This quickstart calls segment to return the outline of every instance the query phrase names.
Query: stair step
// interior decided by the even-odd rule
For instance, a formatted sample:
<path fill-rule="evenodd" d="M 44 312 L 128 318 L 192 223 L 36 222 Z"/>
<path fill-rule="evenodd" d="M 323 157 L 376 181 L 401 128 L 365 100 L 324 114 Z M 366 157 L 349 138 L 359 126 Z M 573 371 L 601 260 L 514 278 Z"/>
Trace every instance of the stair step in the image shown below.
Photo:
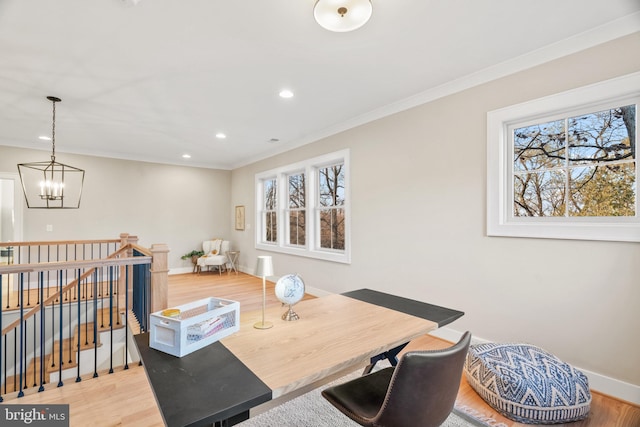
<path fill-rule="evenodd" d="M 34 360 L 30 361 L 27 368 L 26 376 L 23 376 L 23 382 L 22 386 L 23 390 L 26 389 L 40 386 L 40 357 L 35 357 L 35 367 L 34 364 Z M 6 393 L 3 384 L 2 393 L 4 394 L 18 391 L 20 387 L 19 380 L 16 376 L 10 376 L 6 378 Z M 44 384 L 48 383 L 48 375 L 45 369 L 44 376 Z M 45 361 L 49 357 L 45 356 Z M 14 383 L 14 378 L 15 380 L 15 386 Z"/>
<path fill-rule="evenodd" d="M 99 333 L 102 329 L 98 328 L 98 333 L 97 337 L 94 337 L 94 322 L 84 324 L 80 325 L 80 333 L 78 333 L 78 328 L 75 329 L 73 341 L 74 348 L 78 348 L 78 339 L 82 340 L 81 341 L 80 350 L 90 349 L 95 347 L 97 342 L 97 346 L 100 347 L 101 346 Z"/>
<path fill-rule="evenodd" d="M 69 369 L 77 366 L 77 352 L 75 351 L 78 345 L 74 345 L 73 340 L 67 338 L 62 341 L 62 369 Z M 46 367 L 48 373 L 60 370 L 60 365 L 59 361 L 60 355 L 60 341 L 54 342 L 52 353 L 51 353 Z"/>
<path fill-rule="evenodd" d="M 110 328 L 109 308 L 105 308 L 103 309 L 99 309 L 96 318 L 98 326 L 98 331 L 102 331 L 109 330 Z M 126 312 L 122 309 L 118 310 L 114 307 L 112 310 L 113 315 L 112 320 L 114 324 L 112 329 L 119 329 L 124 327 L 123 316 Z"/>
<path fill-rule="evenodd" d="M 84 323 L 76 327 L 72 339 L 66 338 L 63 340 L 62 355 L 62 370 L 77 368 L 78 346 L 78 337 L 81 341 L 80 350 L 93 349 L 96 345 L 94 342 L 94 323 Z M 22 386 L 23 390 L 40 386 L 40 357 L 37 357 L 28 363 L 26 374 L 23 378 L 23 382 Z M 58 362 L 60 354 L 60 342 L 55 340 L 52 352 L 44 357 L 45 361 L 44 372 L 44 384 L 50 382 L 49 374 L 57 371 L 61 368 Z M 101 347 L 100 336 L 99 332 L 109 331 L 111 328 L 109 322 L 109 308 L 99 309 L 96 318 L 97 320 L 97 347 Z M 14 381 L 15 376 L 10 376 L 5 379 L 6 387 L 5 392 L 5 384 L 2 384 L 2 394 L 17 392 L 20 387 L 19 378 L 15 378 L 15 388 Z M 112 310 L 113 329 L 120 329 L 125 327 L 123 317 L 127 312 L 123 310 L 118 310 L 114 307 Z"/>

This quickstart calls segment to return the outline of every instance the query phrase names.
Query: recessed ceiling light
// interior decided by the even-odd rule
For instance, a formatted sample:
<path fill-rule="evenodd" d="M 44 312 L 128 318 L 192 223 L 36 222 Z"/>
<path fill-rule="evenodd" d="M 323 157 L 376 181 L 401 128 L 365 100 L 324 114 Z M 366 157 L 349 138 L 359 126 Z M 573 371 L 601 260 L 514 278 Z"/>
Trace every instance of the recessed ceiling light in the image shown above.
<path fill-rule="evenodd" d="M 292 98 L 294 95 L 292 91 L 288 89 L 284 89 L 279 92 L 279 96 L 286 99 L 288 98 Z"/>
<path fill-rule="evenodd" d="M 220 133 L 215 134 L 216 138 L 220 139 L 224 139 L 226 138 L 226 134 L 220 132 Z"/>
<path fill-rule="evenodd" d="M 182 158 L 187 159 L 191 158 L 191 155 L 189 154 L 184 154 L 183 153 Z"/>
<path fill-rule="evenodd" d="M 38 137 L 40 140 L 51 141 L 51 137 L 47 136 L 40 136 Z"/>

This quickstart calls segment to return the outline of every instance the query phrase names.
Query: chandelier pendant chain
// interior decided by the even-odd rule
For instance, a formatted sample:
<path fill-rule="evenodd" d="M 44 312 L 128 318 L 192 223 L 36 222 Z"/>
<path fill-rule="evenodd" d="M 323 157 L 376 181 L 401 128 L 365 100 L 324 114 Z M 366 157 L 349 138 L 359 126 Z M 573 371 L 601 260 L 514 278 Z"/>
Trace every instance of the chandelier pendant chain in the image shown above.
<path fill-rule="evenodd" d="M 51 158 L 52 162 L 55 162 L 55 135 L 56 113 L 56 104 L 57 102 L 61 102 L 61 99 L 57 97 L 51 96 L 47 96 L 47 99 L 51 101 L 53 105 L 52 129 L 52 153 Z"/>
<path fill-rule="evenodd" d="M 52 153 L 51 160 L 55 162 L 55 128 L 56 108 L 56 103 L 57 102 L 53 101 L 53 115 L 52 134 Z"/>

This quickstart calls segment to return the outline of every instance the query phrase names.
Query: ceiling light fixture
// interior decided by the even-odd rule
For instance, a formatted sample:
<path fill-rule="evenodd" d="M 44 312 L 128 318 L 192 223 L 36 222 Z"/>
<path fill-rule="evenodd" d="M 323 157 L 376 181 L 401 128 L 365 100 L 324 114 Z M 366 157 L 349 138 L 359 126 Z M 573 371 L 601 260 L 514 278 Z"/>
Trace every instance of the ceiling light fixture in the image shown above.
<path fill-rule="evenodd" d="M 60 163 L 55 161 L 55 134 L 56 102 L 61 102 L 60 98 L 50 96 L 46 98 L 53 103 L 52 146 L 51 161 L 24 163 L 17 165 L 28 209 L 29 208 L 62 209 L 78 209 L 80 204 L 85 171 L 81 169 Z"/>
<path fill-rule="evenodd" d="M 287 98 L 292 98 L 294 95 L 292 91 L 288 89 L 284 89 L 279 92 L 279 96 L 282 98 L 289 99 Z"/>
<path fill-rule="evenodd" d="M 220 132 L 215 135 L 217 139 L 224 139 L 226 138 L 226 134 Z"/>
<path fill-rule="evenodd" d="M 314 17 L 318 24 L 329 31 L 338 32 L 346 32 L 355 30 L 363 26 L 370 18 L 372 14 L 372 5 L 370 0 L 318 0 L 314 7 Z"/>

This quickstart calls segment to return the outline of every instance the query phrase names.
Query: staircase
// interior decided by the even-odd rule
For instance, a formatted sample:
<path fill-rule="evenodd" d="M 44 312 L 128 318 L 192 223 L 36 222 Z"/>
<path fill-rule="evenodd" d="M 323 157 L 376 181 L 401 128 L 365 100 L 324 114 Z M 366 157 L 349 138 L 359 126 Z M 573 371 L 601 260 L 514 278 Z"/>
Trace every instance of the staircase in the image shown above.
<path fill-rule="evenodd" d="M 149 249 L 137 246 L 137 237 L 122 233 L 119 239 L 43 242 L 0 242 L 0 247 L 10 247 L 13 255 L 11 262 L 0 266 L 0 402 L 34 392 L 48 390 L 59 387 L 72 380 L 76 382 L 112 372 L 119 367 L 126 370 L 133 359 L 139 361 L 132 335 L 145 330 L 152 307 L 166 308 L 167 262 L 168 248 L 164 245 L 154 245 Z"/>
<path fill-rule="evenodd" d="M 51 352 L 45 355 L 45 363 L 43 367 L 43 384 L 56 383 L 69 379 L 78 380 L 78 361 L 81 361 L 80 378 L 96 376 L 98 372 L 108 369 L 112 371 L 113 367 L 101 369 L 99 363 L 94 370 L 93 359 L 104 361 L 111 359 L 117 368 L 127 366 L 124 356 L 113 361 L 111 348 L 124 344 L 125 310 L 112 309 L 113 328 L 111 328 L 108 308 L 98 309 L 97 322 L 94 328 L 94 322 L 83 323 L 75 327 L 72 338 L 64 338 L 61 343 L 58 339 L 53 344 Z M 26 372 L 23 378 L 23 391 L 26 393 L 40 388 L 40 357 L 38 356 L 28 362 Z M 19 377 L 9 376 L 6 382 L 6 391 L 3 387 L 2 393 L 5 394 L 17 392 L 19 387 Z M 88 368 L 82 370 L 83 360 L 92 362 L 83 364 Z M 60 363 L 60 348 L 62 344 L 62 363 Z M 139 329 L 138 322 L 134 321 L 134 329 Z M 94 341 L 94 331 L 98 332 Z M 107 342 L 107 349 L 102 343 Z M 5 399 L 12 397 L 4 395 Z M 113 333 L 113 340 L 109 334 Z M 135 319 L 134 315 L 128 317 Z"/>

